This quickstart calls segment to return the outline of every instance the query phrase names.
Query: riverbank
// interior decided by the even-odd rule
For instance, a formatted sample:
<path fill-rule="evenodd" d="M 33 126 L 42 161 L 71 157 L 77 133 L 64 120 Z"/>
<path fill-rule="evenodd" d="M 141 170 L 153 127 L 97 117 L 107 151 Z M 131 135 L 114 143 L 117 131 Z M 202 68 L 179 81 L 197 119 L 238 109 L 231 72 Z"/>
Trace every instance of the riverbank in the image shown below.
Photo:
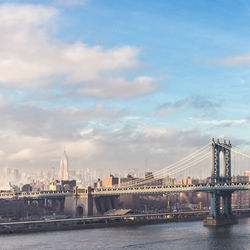
<path fill-rule="evenodd" d="M 119 216 L 101 216 L 97 217 L 77 218 L 66 219 L 48 220 L 30 221 L 20 222 L 0 223 L 0 234 L 25 233 L 30 233 L 48 231 L 59 231 L 96 228 L 113 227 L 133 226 L 138 225 L 148 225 L 166 223 L 177 222 L 181 222 L 200 221 L 206 218 L 208 211 L 196 211 L 194 212 L 165 213 L 147 214 L 142 214 Z M 242 213 L 237 212 L 237 216 L 243 217 L 241 216 L 250 217 L 250 211 L 246 211 Z"/>

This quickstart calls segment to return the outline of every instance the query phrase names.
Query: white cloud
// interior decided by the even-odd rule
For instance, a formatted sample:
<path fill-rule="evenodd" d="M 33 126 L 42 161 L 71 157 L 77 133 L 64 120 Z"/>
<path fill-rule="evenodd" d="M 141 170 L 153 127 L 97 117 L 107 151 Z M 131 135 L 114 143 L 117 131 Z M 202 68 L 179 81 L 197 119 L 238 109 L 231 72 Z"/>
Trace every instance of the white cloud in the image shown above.
<path fill-rule="evenodd" d="M 245 54 L 233 56 L 229 56 L 221 59 L 212 59 L 208 60 L 208 63 L 223 65 L 231 66 L 236 65 L 249 65 L 250 63 L 250 53 L 247 53 Z"/>
<path fill-rule="evenodd" d="M 0 8 L 0 23 L 1 29 L 5 28 L 9 28 L 14 26 L 16 27 L 20 27 L 27 28 L 31 26 L 39 26 L 44 24 L 44 22 L 47 23 L 51 18 L 57 14 L 57 10 L 55 9 L 56 8 L 39 5 L 34 6 L 29 4 L 25 5 L 9 4 L 3 4 Z M 16 31 L 19 36 L 19 30 L 16 30 Z"/>
<path fill-rule="evenodd" d="M 221 63 L 224 64 L 228 65 L 243 64 L 250 64 L 250 55 L 248 52 L 248 54 L 236 56 L 227 57 L 222 60 Z"/>
<path fill-rule="evenodd" d="M 69 106 L 58 108 L 47 108 L 36 106 L 32 106 L 28 105 L 19 107 L 11 106 L 0 110 L 1 121 L 0 128 L 2 131 L 6 131 L 10 130 L 15 131 L 16 134 L 29 136 L 59 139 L 65 140 L 67 138 L 71 138 L 82 136 L 81 134 L 88 122 L 97 119 L 108 119 L 112 120 L 124 116 L 126 112 L 117 110 L 113 108 L 108 108 L 98 103 L 96 106 L 88 108 Z"/>
<path fill-rule="evenodd" d="M 1 94 L 0 95 L 0 109 L 8 107 L 11 103 L 11 101 L 6 97 Z"/>
<path fill-rule="evenodd" d="M 162 116 L 171 114 L 175 113 L 179 111 L 177 108 L 170 107 L 168 108 L 162 108 L 156 111 L 155 114 L 158 115 Z"/>
<path fill-rule="evenodd" d="M 214 120 L 204 121 L 200 121 L 197 123 L 209 125 L 220 126 L 227 127 L 235 125 L 244 125 L 248 123 L 249 121 L 245 119 L 241 119 L 237 120 Z"/>
<path fill-rule="evenodd" d="M 154 91 L 158 88 L 153 77 L 139 76 L 131 81 L 126 80 L 123 76 L 113 77 L 114 74 L 122 74 L 122 72 L 133 69 L 139 66 L 138 56 L 139 50 L 130 46 L 117 47 L 106 49 L 100 46 L 90 46 L 80 41 L 69 44 L 57 40 L 51 35 L 57 22 L 58 10 L 53 7 L 48 7 L 36 5 L 27 5 L 5 4 L 0 6 L 0 32 L 5 35 L 1 37 L 0 46 L 1 55 L 0 62 L 0 84 L 20 88 L 33 88 L 58 83 L 70 85 L 77 85 L 79 93 L 97 97 L 130 97 L 144 95 Z"/>
<path fill-rule="evenodd" d="M 5 152 L 0 150 L 0 157 L 4 157 L 5 156 Z"/>
<path fill-rule="evenodd" d="M 80 135 L 83 136 L 88 135 L 92 133 L 93 133 L 94 129 L 92 128 L 88 129 L 85 129 L 80 131 Z"/>
<path fill-rule="evenodd" d="M 160 127 L 155 127 L 151 128 L 145 128 L 143 132 L 146 137 L 159 137 L 167 135 L 171 133 L 172 132 L 174 132 L 170 129 L 168 129 Z"/>
<path fill-rule="evenodd" d="M 56 5 L 61 6 L 75 6 L 82 5 L 86 4 L 89 0 L 55 0 L 52 2 Z"/>
<path fill-rule="evenodd" d="M 149 94 L 150 93 L 154 91 L 158 88 L 155 84 L 155 79 L 154 79 L 150 77 L 138 77 L 133 81 L 131 82 L 127 81 L 123 78 L 115 78 L 99 80 L 86 85 L 86 87 L 80 88 L 78 91 L 78 93 L 86 95 L 100 97 L 100 98 L 111 97 L 122 97 L 127 98 L 132 97 Z"/>
<path fill-rule="evenodd" d="M 13 161 L 28 160 L 35 157 L 33 154 L 33 150 L 29 148 L 27 149 L 23 149 L 15 153 L 8 155 L 8 159 L 9 161 Z"/>
<path fill-rule="evenodd" d="M 76 142 L 68 142 L 64 143 L 67 145 L 67 151 L 71 153 L 69 154 L 73 157 L 77 157 L 76 158 L 80 156 L 82 159 L 86 159 L 95 157 L 95 156 L 99 155 L 102 150 L 102 147 L 98 145 L 95 141 L 91 139 L 86 139 L 88 140 L 80 140 Z"/>

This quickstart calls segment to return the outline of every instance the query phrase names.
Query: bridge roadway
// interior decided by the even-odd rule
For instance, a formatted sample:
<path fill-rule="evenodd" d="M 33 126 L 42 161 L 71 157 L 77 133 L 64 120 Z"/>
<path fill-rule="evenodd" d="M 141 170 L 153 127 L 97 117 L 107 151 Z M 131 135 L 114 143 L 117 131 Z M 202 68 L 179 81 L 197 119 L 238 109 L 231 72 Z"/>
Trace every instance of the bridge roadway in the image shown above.
<path fill-rule="evenodd" d="M 111 196 L 123 194 L 159 194 L 168 193 L 191 192 L 210 192 L 216 190 L 232 191 L 249 190 L 250 188 L 250 182 L 235 182 L 228 184 L 217 184 L 213 185 L 210 183 L 206 184 L 190 185 L 177 185 L 145 186 L 125 187 L 127 186 L 119 187 L 105 187 L 92 189 L 91 195 L 95 197 L 104 196 Z M 0 199 L 34 199 L 57 198 L 55 199 L 62 198 L 72 195 L 72 191 L 32 191 L 30 192 L 0 192 Z"/>
<path fill-rule="evenodd" d="M 6 199 L 4 200 L 15 199 L 38 199 L 53 198 L 57 198 L 55 199 L 61 198 L 65 198 L 65 196 L 72 195 L 72 191 L 31 191 L 29 192 L 0 192 L 0 199 Z"/>
<path fill-rule="evenodd" d="M 232 191 L 249 190 L 250 188 L 250 183 L 248 182 L 232 182 L 234 183 L 226 184 L 216 184 L 214 185 L 210 183 L 205 184 L 189 185 L 175 185 L 153 186 L 146 186 L 128 187 L 124 186 L 124 187 L 96 188 L 92 191 L 92 195 L 96 197 L 99 196 L 107 196 L 125 194 L 155 194 L 168 193 L 191 192 L 210 192 L 216 190 Z"/>

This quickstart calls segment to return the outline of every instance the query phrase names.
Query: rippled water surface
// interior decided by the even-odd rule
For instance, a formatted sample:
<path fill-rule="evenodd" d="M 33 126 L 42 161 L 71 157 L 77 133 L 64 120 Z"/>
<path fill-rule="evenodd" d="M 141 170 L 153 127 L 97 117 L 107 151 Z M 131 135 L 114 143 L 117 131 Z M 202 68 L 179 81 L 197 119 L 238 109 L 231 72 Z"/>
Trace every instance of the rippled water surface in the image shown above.
<path fill-rule="evenodd" d="M 109 228 L 82 230 L 64 231 L 28 234 L 4 235 L 0 235 L 0 249 L 30 249 L 34 250 L 39 249 L 59 249 L 57 250 L 70 249 L 74 250 L 81 249 L 146 249 L 170 249 L 175 250 L 181 249 L 204 250 L 208 249 L 229 250 L 250 250 L 250 218 L 240 220 L 240 224 L 225 227 L 213 228 L 203 227 L 202 222 L 175 223 L 141 226 L 113 228 Z"/>

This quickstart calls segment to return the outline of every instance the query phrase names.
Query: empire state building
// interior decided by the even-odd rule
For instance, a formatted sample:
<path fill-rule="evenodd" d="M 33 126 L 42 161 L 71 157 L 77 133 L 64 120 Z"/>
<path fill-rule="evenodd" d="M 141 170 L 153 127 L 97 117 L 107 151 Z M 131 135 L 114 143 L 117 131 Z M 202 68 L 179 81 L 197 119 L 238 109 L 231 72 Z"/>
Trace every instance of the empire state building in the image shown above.
<path fill-rule="evenodd" d="M 63 154 L 60 162 L 60 166 L 58 174 L 58 179 L 61 180 L 67 180 L 69 179 L 69 175 L 68 171 L 69 165 L 68 157 L 67 157 L 65 149 L 64 148 L 64 152 Z"/>

